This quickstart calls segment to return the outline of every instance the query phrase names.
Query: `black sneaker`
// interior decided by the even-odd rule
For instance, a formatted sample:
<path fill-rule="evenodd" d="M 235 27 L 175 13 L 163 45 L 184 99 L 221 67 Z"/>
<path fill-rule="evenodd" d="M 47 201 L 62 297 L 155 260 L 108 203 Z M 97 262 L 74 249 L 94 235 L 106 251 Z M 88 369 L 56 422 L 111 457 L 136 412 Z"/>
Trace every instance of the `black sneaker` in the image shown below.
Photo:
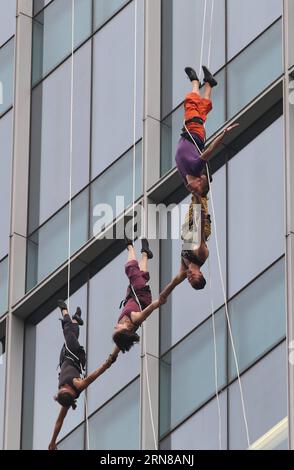
<path fill-rule="evenodd" d="M 186 67 L 185 70 L 186 73 L 191 82 L 194 81 L 199 81 L 199 79 L 196 72 L 193 68 L 189 67 Z"/>
<path fill-rule="evenodd" d="M 208 67 L 203 66 L 202 67 L 204 74 L 204 82 L 207 83 L 205 82 L 209 83 L 212 88 L 216 86 L 217 86 L 218 83 L 214 77 L 211 73 L 207 68 Z"/>
<path fill-rule="evenodd" d="M 149 260 L 153 258 L 153 254 L 149 247 L 149 243 L 147 239 L 145 238 L 143 238 L 141 242 L 142 244 L 141 254 L 142 253 L 146 253 Z"/>
<path fill-rule="evenodd" d="M 60 311 L 64 310 L 68 310 L 67 304 L 62 300 L 58 300 L 57 303 L 58 307 L 62 310 Z"/>
<path fill-rule="evenodd" d="M 84 323 L 81 317 L 82 313 L 81 309 L 79 308 L 81 307 L 77 307 L 76 312 L 72 317 L 72 320 L 76 320 L 79 325 L 82 326 Z"/>
<path fill-rule="evenodd" d="M 126 229 L 125 227 L 124 236 L 126 246 L 132 245 L 133 247 L 133 241 L 131 237 L 130 239 L 126 233 Z M 135 224 L 134 229 L 134 233 L 138 232 L 137 231 L 137 224 Z"/>

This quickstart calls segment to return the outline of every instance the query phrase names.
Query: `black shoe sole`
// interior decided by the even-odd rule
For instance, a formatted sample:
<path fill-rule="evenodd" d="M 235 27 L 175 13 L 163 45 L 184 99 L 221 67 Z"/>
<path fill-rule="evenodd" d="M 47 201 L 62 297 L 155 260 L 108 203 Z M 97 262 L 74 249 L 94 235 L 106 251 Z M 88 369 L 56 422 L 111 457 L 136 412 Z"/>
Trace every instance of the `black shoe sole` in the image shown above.
<path fill-rule="evenodd" d="M 72 320 L 76 320 L 79 325 L 79 326 L 83 326 L 84 322 L 83 321 L 79 316 L 75 314 L 75 315 L 72 316 Z"/>
<path fill-rule="evenodd" d="M 67 304 L 62 300 L 58 300 L 57 303 L 58 307 L 62 310 L 68 310 Z"/>
<path fill-rule="evenodd" d="M 187 67 L 185 68 L 185 72 L 192 83 L 192 81 L 199 81 L 199 79 L 196 72 L 193 68 L 189 67 Z"/>
<path fill-rule="evenodd" d="M 203 71 L 204 75 L 204 83 L 209 83 L 209 84 L 212 88 L 216 86 L 217 86 L 218 83 L 214 77 L 208 69 L 204 66 L 202 66 Z"/>
<path fill-rule="evenodd" d="M 152 259 L 153 257 L 153 252 L 152 254 L 151 250 L 141 250 L 141 253 L 146 253 L 148 258 L 148 259 Z"/>

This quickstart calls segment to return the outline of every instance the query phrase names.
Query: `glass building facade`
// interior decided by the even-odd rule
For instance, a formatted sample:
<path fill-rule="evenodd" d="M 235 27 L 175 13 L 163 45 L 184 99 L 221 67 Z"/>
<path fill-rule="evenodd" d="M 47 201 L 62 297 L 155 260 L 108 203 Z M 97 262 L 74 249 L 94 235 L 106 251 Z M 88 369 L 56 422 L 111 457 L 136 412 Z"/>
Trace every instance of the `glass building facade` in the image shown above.
<path fill-rule="evenodd" d="M 56 300 L 67 297 L 68 247 L 70 242 L 71 267 L 70 308 L 81 306 L 85 320 L 80 339 L 87 351 L 87 373 L 102 364 L 113 348 L 111 335 L 127 285 L 123 270 L 126 257 L 123 241 L 103 239 L 103 233 L 119 228 L 123 214 L 130 215 L 134 196 L 136 204 L 157 203 L 175 204 L 170 219 L 191 200 L 175 169 L 175 150 L 182 125 L 184 96 L 191 88 L 183 73 L 187 64 L 200 69 L 201 59 L 216 75 L 219 85 L 213 91 L 213 110 L 209 116 L 206 129 L 209 141 L 231 121 L 240 123 L 209 163 L 213 178 L 210 206 L 214 202 L 215 222 L 209 244 L 211 262 L 203 267 L 204 276 L 211 281 L 204 290 L 195 292 L 186 281 L 175 290 L 160 310 L 152 315 L 141 333 L 145 343 L 120 356 L 116 363 L 87 390 L 87 411 L 81 397 L 77 411 L 69 413 L 59 438 L 59 449 L 87 449 L 121 449 L 247 449 L 248 443 L 240 393 L 241 382 L 251 448 L 291 449 L 288 391 L 294 388 L 289 371 L 288 346 L 291 335 L 291 264 L 286 240 L 292 224 L 287 223 L 289 202 L 289 158 L 294 152 L 294 143 L 285 137 L 294 112 L 285 90 L 294 77 L 294 51 L 287 44 L 291 24 L 294 29 L 294 8 L 289 0 L 71 0 L 0 0 L 0 187 L 2 220 L 0 239 L 0 449 L 47 449 L 59 406 L 53 399 L 57 385 L 57 366 L 62 337 Z M 170 238 L 151 241 L 155 255 L 151 268 L 151 286 L 155 297 L 179 270 L 181 241 Z M 110 204 L 114 216 L 100 224 L 96 209 L 98 203 Z M 117 205 L 116 195 L 123 196 L 123 201 Z"/>

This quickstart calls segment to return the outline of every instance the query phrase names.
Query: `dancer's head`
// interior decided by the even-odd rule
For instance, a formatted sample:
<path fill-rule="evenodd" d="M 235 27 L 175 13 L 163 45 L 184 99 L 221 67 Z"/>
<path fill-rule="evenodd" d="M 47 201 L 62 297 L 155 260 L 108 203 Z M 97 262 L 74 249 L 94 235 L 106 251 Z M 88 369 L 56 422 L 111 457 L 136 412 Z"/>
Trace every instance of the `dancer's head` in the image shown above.
<path fill-rule="evenodd" d="M 188 281 L 193 288 L 197 290 L 200 290 L 204 288 L 206 284 L 206 281 L 198 265 L 191 263 L 189 266 L 188 272 L 187 273 L 187 277 Z"/>
<path fill-rule="evenodd" d="M 209 191 L 209 186 L 208 179 L 206 174 L 202 174 L 201 176 L 197 177 L 191 182 L 187 184 L 187 188 L 189 192 L 198 196 L 203 197 L 207 195 Z"/>
<path fill-rule="evenodd" d="M 54 398 L 60 405 L 66 408 L 70 408 L 71 407 L 76 410 L 76 399 L 77 397 L 75 391 L 68 385 L 63 385 L 59 390 L 57 394 Z"/>
<path fill-rule="evenodd" d="M 119 349 L 123 352 L 129 351 L 132 346 L 140 341 L 139 335 L 133 331 L 134 327 L 127 317 L 125 317 L 125 321 L 117 323 L 114 329 L 114 332 L 112 337 L 114 342 Z"/>

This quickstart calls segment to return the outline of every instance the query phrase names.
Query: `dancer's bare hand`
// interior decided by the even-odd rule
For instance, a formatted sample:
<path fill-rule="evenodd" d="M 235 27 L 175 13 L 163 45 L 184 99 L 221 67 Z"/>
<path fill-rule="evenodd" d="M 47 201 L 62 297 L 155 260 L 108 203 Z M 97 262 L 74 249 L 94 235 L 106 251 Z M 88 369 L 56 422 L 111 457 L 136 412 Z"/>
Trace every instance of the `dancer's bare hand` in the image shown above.
<path fill-rule="evenodd" d="M 48 447 L 48 450 L 58 450 L 56 443 L 52 442 L 51 441 Z"/>
<path fill-rule="evenodd" d="M 224 129 L 224 134 L 227 134 L 228 133 L 235 128 L 239 126 L 239 123 L 235 123 L 230 126 Z"/>

